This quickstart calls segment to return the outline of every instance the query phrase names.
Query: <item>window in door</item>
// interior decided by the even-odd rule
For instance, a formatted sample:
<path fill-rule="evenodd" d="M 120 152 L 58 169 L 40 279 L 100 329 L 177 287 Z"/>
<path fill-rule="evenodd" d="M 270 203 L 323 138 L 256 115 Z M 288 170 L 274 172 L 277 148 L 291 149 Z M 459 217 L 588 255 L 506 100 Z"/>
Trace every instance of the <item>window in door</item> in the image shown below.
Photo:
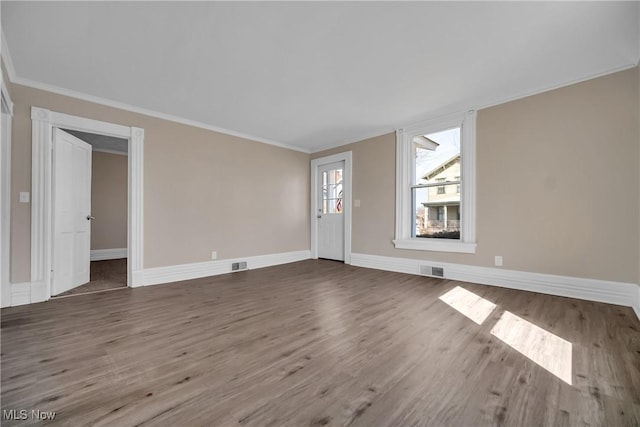
<path fill-rule="evenodd" d="M 322 173 L 322 184 L 323 182 L 322 191 L 322 214 L 341 214 L 343 211 L 343 169 L 333 169 Z"/>

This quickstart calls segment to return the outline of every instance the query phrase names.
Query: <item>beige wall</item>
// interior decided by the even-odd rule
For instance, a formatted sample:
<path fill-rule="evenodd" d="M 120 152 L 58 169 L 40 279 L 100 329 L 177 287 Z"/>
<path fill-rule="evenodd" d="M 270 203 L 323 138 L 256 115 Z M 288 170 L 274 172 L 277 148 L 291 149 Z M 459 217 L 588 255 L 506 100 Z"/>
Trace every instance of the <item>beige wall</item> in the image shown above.
<path fill-rule="evenodd" d="M 127 206 L 128 184 L 128 160 L 127 156 L 101 152 L 93 151 L 92 158 L 91 213 L 95 218 L 91 224 L 91 249 L 104 249 L 127 248 Z"/>
<path fill-rule="evenodd" d="M 18 191 L 30 191 L 31 161 L 31 131 L 30 108 L 36 106 L 59 112 L 145 129 L 144 170 L 144 267 L 148 268 L 210 260 L 210 251 L 216 250 L 220 259 L 309 249 L 309 155 L 303 153 L 125 111 L 18 85 L 12 85 L 11 93 L 15 106 L 13 122 L 12 217 L 12 282 L 29 281 L 30 261 L 30 205 L 17 203 Z"/>
<path fill-rule="evenodd" d="M 473 254 L 438 253 L 395 249 L 393 245 L 395 207 L 395 136 L 390 134 L 313 154 L 313 158 L 349 150 L 353 151 L 353 198 L 361 200 L 361 206 L 353 209 L 352 252 L 493 267 L 494 255 L 503 255 L 505 269 L 638 283 L 640 278 L 638 263 L 640 256 L 640 190 L 639 69 L 632 69 L 478 111 L 477 126 L 477 252 Z"/>

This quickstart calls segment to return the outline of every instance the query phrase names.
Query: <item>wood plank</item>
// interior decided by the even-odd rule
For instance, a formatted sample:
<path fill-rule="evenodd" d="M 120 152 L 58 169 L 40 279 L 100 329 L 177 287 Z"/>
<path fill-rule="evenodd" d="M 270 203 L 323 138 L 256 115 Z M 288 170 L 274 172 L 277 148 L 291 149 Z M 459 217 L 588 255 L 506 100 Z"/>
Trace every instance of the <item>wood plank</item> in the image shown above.
<path fill-rule="evenodd" d="M 321 425 L 363 426 L 380 425 L 640 425 L 640 323 L 630 308 L 473 284 L 359 268 L 324 260 L 311 260 L 274 267 L 151 287 L 75 296 L 27 306 L 2 309 L 1 346 L 2 410 L 56 411 L 52 425 L 242 425 L 246 426 Z M 570 385 L 490 333 L 506 312 L 572 344 Z M 458 286 L 497 306 L 480 325 L 438 298 Z M 545 352 L 545 339 L 538 337 L 536 347 L 528 346 L 527 337 L 509 337 L 522 340 L 525 351 Z M 38 420 L 15 421 L 4 418 L 2 425 L 33 425 Z"/>

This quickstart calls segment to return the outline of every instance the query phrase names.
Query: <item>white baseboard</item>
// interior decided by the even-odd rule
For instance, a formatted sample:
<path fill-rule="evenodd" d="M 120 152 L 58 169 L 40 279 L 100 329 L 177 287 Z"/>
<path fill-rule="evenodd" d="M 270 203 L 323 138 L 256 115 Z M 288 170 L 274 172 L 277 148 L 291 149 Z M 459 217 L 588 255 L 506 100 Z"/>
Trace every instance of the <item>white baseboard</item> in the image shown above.
<path fill-rule="evenodd" d="M 231 267 L 233 262 L 246 261 L 248 269 L 255 269 L 310 259 L 310 250 L 303 250 L 294 252 L 280 253 L 249 257 L 243 257 L 235 259 L 222 260 L 145 269 L 132 272 L 131 287 L 146 286 L 192 279 L 228 273 L 232 272 Z M 11 306 L 22 305 L 45 301 L 47 297 L 46 288 L 44 282 L 25 282 L 11 284 Z M 110 249 L 105 251 L 122 251 L 122 249 Z M 112 259 L 121 258 L 119 256 L 112 258 L 98 258 L 101 259 Z"/>
<path fill-rule="evenodd" d="M 356 266 L 419 275 L 420 265 L 425 264 L 444 268 L 446 279 L 456 280 L 587 300 L 632 307 L 640 320 L 640 286 L 636 284 L 526 272 L 430 261 L 352 253 L 351 265 Z M 310 258 L 310 250 L 300 251 L 178 265 L 145 269 L 132 272 L 131 287 L 146 286 L 230 273 L 232 262 L 246 261 L 249 269 L 255 269 L 305 260 Z M 11 306 L 21 305 L 46 301 L 46 289 L 43 282 L 26 282 L 11 284 Z"/>
<path fill-rule="evenodd" d="M 421 264 L 444 268 L 444 274 L 446 279 L 456 280 L 528 291 L 632 307 L 640 320 L 640 288 L 638 284 L 554 275 L 457 264 L 436 262 L 421 260 L 352 253 L 351 264 L 355 266 L 419 275 Z"/>
<path fill-rule="evenodd" d="M 127 248 L 115 248 L 113 249 L 96 249 L 90 251 L 90 260 L 93 261 L 107 260 L 127 258 L 128 252 Z"/>
<path fill-rule="evenodd" d="M 31 303 L 31 282 L 26 282 L 22 283 L 11 283 L 11 306 L 23 305 Z"/>
<path fill-rule="evenodd" d="M 11 297 L 10 306 L 16 306 L 40 302 L 46 301 L 47 297 L 46 287 L 44 282 L 41 281 L 37 282 L 33 282 L 11 283 Z"/>
<path fill-rule="evenodd" d="M 248 270 L 305 260 L 310 258 L 310 251 L 307 250 L 293 252 L 281 253 L 249 257 L 241 257 L 234 259 L 219 260 L 170 266 L 144 269 L 142 272 L 134 272 L 133 286 L 146 286 L 179 281 L 224 274 L 232 272 L 232 263 L 242 261 L 246 261 Z"/>

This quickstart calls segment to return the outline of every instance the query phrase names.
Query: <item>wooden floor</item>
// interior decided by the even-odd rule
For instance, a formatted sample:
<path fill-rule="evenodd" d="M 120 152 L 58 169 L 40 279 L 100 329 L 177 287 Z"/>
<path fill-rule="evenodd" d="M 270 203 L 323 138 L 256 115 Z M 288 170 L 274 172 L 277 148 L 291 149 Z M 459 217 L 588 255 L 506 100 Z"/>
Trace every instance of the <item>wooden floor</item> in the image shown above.
<path fill-rule="evenodd" d="M 90 282 L 67 291 L 57 296 L 59 297 L 64 296 L 75 295 L 122 288 L 127 287 L 127 258 L 122 259 L 95 261 L 91 261 L 90 266 Z"/>
<path fill-rule="evenodd" d="M 35 423 L 30 410 L 56 411 L 52 425 L 132 426 L 137 425 L 195 426 L 418 426 L 560 426 L 565 425 L 640 426 L 640 323 L 630 308 L 497 288 L 353 267 L 330 261 L 309 261 L 173 284 L 78 296 L 2 310 L 2 410 L 29 410 L 29 419 L 19 422 L 3 420 L 3 425 L 27 425 Z M 511 319 L 520 319 L 520 327 L 505 332 L 526 331 L 528 336 L 516 337 L 526 346 L 536 329 L 569 345 L 569 376 L 563 380 L 496 337 L 504 319 Z M 460 296 L 468 291 L 496 305 L 485 320 L 474 321 L 438 298 L 455 288 Z M 545 338 L 529 348 L 545 356 Z"/>

